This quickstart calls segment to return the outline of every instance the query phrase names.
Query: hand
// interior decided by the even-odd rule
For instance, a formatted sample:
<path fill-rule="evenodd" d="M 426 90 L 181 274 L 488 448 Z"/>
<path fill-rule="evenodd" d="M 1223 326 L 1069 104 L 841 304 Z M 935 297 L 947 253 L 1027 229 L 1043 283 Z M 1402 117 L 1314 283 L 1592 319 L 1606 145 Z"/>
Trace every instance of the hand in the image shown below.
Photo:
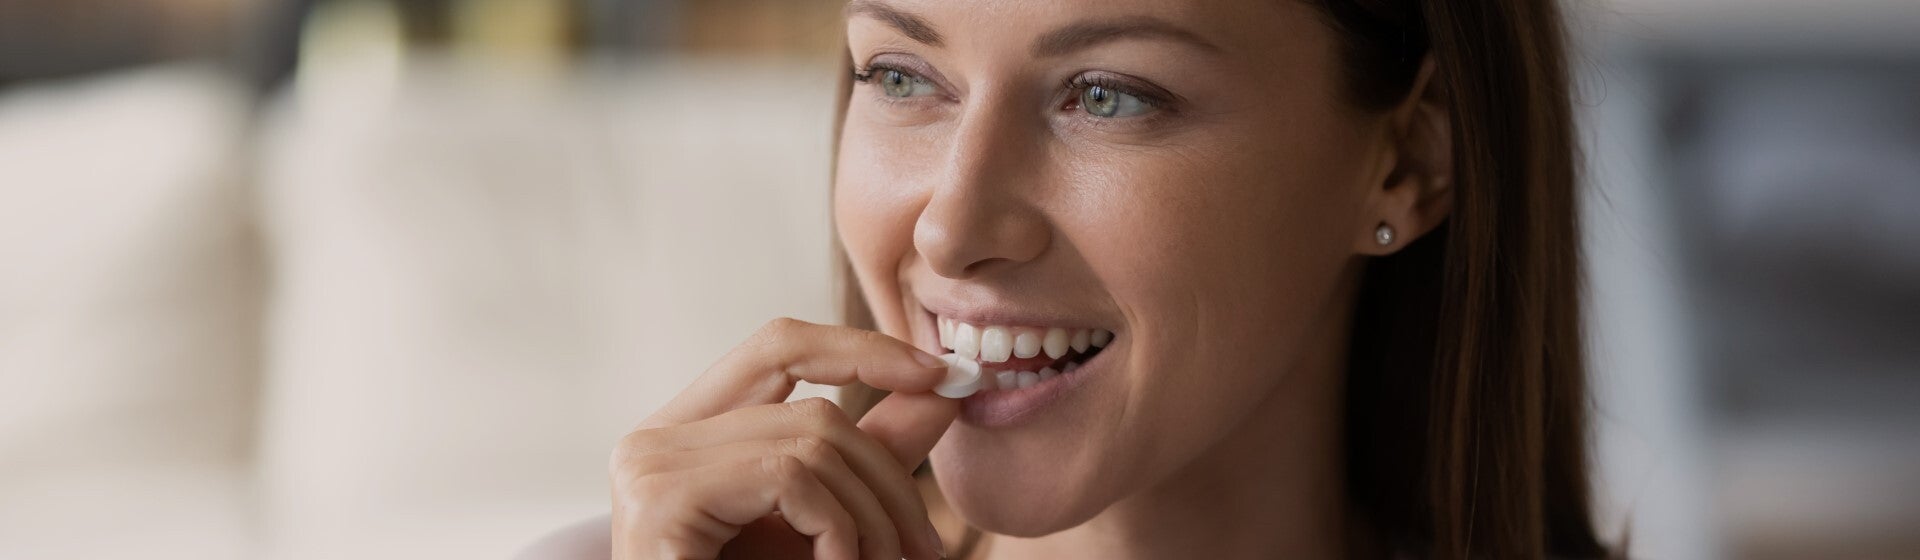
<path fill-rule="evenodd" d="M 610 463 L 613 491 L 612 541 L 615 559 L 751 557 L 845 559 L 941 558 L 940 544 L 911 474 L 958 414 L 958 402 L 927 393 L 945 377 L 945 363 L 905 342 L 874 332 L 777 318 L 722 358 L 676 397 L 619 442 Z M 783 402 L 799 381 L 842 386 L 857 381 L 894 393 L 881 401 L 856 425 L 842 409 L 822 398 Z"/>

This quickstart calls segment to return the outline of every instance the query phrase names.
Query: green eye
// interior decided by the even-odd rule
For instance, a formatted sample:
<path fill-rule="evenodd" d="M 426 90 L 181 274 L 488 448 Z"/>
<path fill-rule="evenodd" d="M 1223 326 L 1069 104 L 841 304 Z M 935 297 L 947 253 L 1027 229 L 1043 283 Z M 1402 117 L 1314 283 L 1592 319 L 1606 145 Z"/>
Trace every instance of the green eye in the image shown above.
<path fill-rule="evenodd" d="M 1152 105 L 1134 95 L 1097 85 L 1090 85 L 1083 89 L 1080 96 L 1080 105 L 1083 110 L 1092 115 L 1103 118 L 1120 118 L 1142 115 L 1153 109 Z"/>
<path fill-rule="evenodd" d="M 921 77 L 898 70 L 888 69 L 882 69 L 877 77 L 884 93 L 889 97 L 904 98 L 920 95 L 928 95 L 934 92 L 933 84 Z"/>

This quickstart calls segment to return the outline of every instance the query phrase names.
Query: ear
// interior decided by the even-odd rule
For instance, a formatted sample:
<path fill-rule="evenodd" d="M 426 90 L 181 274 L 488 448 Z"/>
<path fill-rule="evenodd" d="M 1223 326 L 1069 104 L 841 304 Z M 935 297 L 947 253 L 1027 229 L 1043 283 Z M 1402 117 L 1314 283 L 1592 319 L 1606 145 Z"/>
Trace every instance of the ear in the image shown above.
<path fill-rule="evenodd" d="M 1453 138 L 1451 128 L 1451 105 L 1437 79 L 1434 61 L 1430 55 L 1422 63 L 1409 95 L 1387 115 L 1382 164 L 1370 185 L 1369 199 L 1363 211 L 1355 250 L 1360 254 L 1378 256 L 1393 254 L 1445 221 L 1453 208 Z M 1379 235 L 1382 227 L 1390 228 L 1390 235 Z"/>

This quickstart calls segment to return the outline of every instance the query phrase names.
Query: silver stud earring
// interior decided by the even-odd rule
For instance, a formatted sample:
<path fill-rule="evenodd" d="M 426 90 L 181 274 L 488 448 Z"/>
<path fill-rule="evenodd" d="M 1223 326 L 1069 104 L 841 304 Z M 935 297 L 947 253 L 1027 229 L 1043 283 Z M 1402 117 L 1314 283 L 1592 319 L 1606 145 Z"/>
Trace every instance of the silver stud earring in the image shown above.
<path fill-rule="evenodd" d="M 1378 244 L 1384 247 L 1392 245 L 1395 236 L 1395 232 L 1391 226 L 1386 224 L 1382 224 L 1376 229 L 1375 238 Z"/>

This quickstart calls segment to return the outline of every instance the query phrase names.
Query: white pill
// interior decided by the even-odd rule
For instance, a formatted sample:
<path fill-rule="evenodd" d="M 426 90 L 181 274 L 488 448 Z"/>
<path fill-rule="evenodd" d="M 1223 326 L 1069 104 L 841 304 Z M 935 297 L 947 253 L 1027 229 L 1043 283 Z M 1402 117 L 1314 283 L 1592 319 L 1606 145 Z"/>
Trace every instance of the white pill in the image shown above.
<path fill-rule="evenodd" d="M 982 371 L 978 362 L 960 357 L 958 354 L 949 353 L 939 357 L 948 364 L 947 374 L 944 381 L 934 389 L 934 393 L 944 397 L 958 399 L 970 396 L 979 390 Z"/>

